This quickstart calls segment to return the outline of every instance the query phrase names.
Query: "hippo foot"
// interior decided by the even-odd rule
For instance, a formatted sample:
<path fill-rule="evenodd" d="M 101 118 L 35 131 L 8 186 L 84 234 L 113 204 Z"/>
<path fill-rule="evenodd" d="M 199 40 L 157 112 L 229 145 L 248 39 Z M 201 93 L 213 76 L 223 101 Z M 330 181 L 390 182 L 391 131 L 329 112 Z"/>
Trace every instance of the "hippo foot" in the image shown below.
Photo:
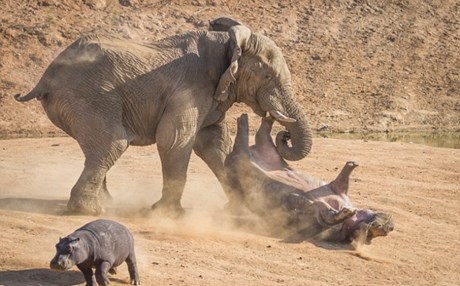
<path fill-rule="evenodd" d="M 161 200 L 152 205 L 152 212 L 156 215 L 167 217 L 173 219 L 177 219 L 181 218 L 185 215 L 185 211 L 180 204 L 180 202 L 178 203 L 165 202 L 164 200 L 160 199 Z"/>
<path fill-rule="evenodd" d="M 89 215 L 99 215 L 104 212 L 104 210 L 100 204 L 97 198 L 98 197 L 81 195 L 79 196 L 71 196 L 71 197 L 67 205 L 68 210 L 73 213 Z"/>
<path fill-rule="evenodd" d="M 355 215 L 357 211 L 357 209 L 355 208 L 344 207 L 338 212 L 335 218 L 335 219 L 337 222 L 341 222 Z"/>
<path fill-rule="evenodd" d="M 132 285 L 142 285 L 139 283 L 141 282 L 135 279 L 132 279 L 130 283 Z"/>

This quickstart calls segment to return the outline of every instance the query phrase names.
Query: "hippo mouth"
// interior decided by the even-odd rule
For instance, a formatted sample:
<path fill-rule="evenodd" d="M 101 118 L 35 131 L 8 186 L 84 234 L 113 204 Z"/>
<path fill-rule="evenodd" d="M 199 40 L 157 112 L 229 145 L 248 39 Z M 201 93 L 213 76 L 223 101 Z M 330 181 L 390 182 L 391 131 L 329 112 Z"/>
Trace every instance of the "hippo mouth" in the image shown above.
<path fill-rule="evenodd" d="M 66 271 L 73 267 L 73 262 L 72 264 L 68 258 L 68 254 L 66 258 L 63 258 L 62 256 L 58 258 L 58 261 L 55 260 L 57 259 L 53 259 L 50 263 L 50 268 L 54 270 L 61 271 Z"/>
<path fill-rule="evenodd" d="M 57 271 L 66 271 L 70 269 L 72 267 L 70 266 L 65 266 L 58 264 L 50 264 L 50 268 Z"/>
<path fill-rule="evenodd" d="M 387 236 L 394 228 L 392 216 L 384 213 L 378 212 L 380 213 L 374 213 L 368 214 L 362 219 L 356 220 L 353 225 L 349 234 L 350 236 L 350 240 L 361 242 L 367 244 L 371 244 L 372 239 L 382 236 Z"/>

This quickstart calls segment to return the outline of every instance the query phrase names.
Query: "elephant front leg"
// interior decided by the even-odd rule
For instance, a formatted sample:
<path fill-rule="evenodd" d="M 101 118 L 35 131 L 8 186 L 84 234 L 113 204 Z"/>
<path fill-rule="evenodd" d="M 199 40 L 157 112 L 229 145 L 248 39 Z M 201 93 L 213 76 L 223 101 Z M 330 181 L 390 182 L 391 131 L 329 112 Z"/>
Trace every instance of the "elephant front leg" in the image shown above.
<path fill-rule="evenodd" d="M 195 141 L 194 148 L 195 153 L 205 162 L 215 175 L 219 181 L 229 201 L 226 208 L 231 211 L 238 211 L 243 204 L 238 192 L 239 186 L 237 186 L 236 180 L 232 180 L 232 178 L 227 177 L 224 167 L 225 160 L 230 153 L 232 148 L 232 141 L 227 126 L 225 122 L 221 122 L 221 123 L 209 126 L 200 130 Z M 247 141 L 247 133 L 245 138 Z"/>

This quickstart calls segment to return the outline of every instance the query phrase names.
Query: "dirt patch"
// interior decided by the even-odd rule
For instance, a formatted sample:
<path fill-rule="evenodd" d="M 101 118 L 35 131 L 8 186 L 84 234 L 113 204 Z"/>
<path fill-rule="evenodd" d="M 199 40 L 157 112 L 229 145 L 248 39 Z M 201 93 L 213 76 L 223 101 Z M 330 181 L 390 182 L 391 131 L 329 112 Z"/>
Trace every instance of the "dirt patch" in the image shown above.
<path fill-rule="evenodd" d="M 267 233 L 250 217 L 238 218 L 246 223 L 238 228 L 234 219 L 223 211 L 226 198 L 216 179 L 202 161 L 192 156 L 183 203 L 189 214 L 182 220 L 176 221 L 145 217 L 139 212 L 159 199 L 161 192 L 160 160 L 155 148 L 130 148 L 108 174 L 108 186 L 115 199 L 114 204 L 106 206 L 107 211 L 102 217 L 114 219 L 128 226 L 134 234 L 142 285 L 274 285 L 457 285 L 460 281 L 458 266 L 460 259 L 459 229 L 460 219 L 454 214 L 460 203 L 459 178 L 460 150 L 429 147 L 410 143 L 367 142 L 360 140 L 321 139 L 315 139 L 312 154 L 304 160 L 292 164 L 295 168 L 331 181 L 347 160 L 359 160 L 360 166 L 353 172 L 350 188 L 350 195 L 356 206 L 373 208 L 393 215 L 396 228 L 389 236 L 375 239 L 371 245 L 355 249 L 341 245 L 311 241 L 286 242 L 283 237 Z M 46 139 L 17 139 L 0 141 L 0 223 L 2 227 L 0 265 L 0 285 L 85 285 L 78 272 L 56 272 L 48 270 L 49 262 L 54 254 L 54 245 L 60 236 L 64 236 L 96 217 L 66 215 L 66 203 L 71 189 L 83 167 L 83 156 L 76 142 L 70 138 L 50 138 Z M 119 266 L 117 275 L 110 278 L 113 285 L 127 285 L 129 278 L 126 266 Z"/>

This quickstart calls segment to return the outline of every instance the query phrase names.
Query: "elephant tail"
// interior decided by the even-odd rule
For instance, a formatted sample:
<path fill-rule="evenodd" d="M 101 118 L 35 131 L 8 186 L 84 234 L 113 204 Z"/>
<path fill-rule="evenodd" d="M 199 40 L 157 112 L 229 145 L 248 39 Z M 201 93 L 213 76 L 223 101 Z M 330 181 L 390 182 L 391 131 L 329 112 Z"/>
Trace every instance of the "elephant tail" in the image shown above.
<path fill-rule="evenodd" d="M 36 98 L 39 100 L 45 99 L 47 97 L 47 93 L 42 91 L 36 87 L 32 91 L 22 97 L 21 94 L 17 93 L 19 94 L 14 95 L 15 100 L 19 102 L 25 102 L 30 100 Z"/>

